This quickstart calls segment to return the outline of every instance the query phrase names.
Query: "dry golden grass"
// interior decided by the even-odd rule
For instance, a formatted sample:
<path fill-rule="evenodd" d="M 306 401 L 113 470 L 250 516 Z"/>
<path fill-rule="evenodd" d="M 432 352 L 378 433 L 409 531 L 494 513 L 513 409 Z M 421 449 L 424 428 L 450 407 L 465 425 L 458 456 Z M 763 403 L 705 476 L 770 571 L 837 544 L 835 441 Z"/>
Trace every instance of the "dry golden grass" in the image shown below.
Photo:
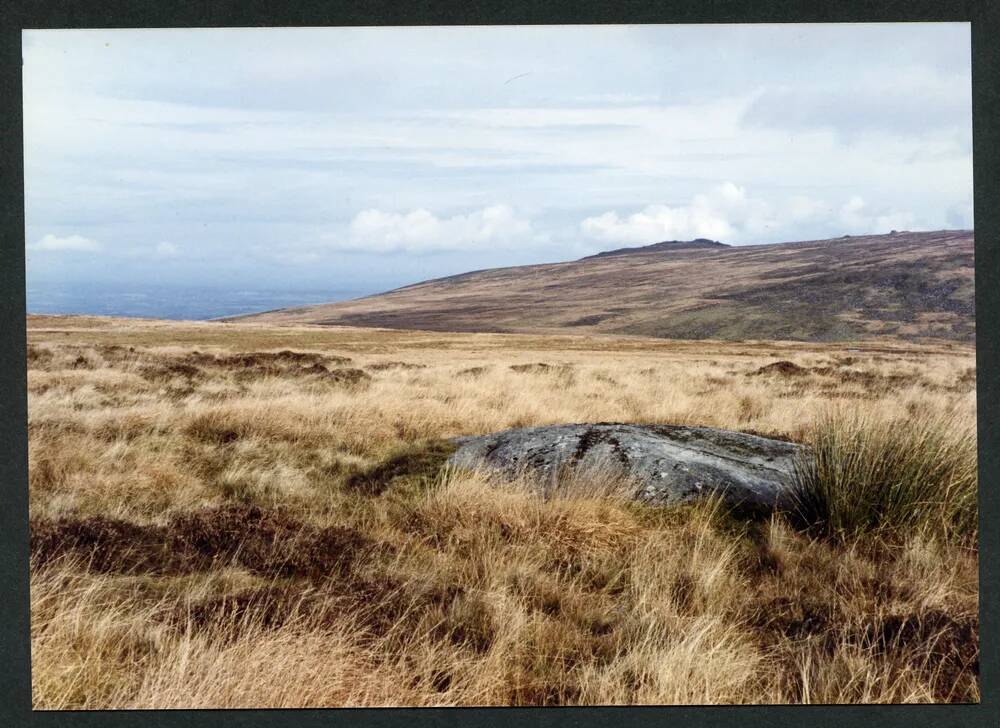
<path fill-rule="evenodd" d="M 824 482 L 877 484 L 892 474 L 928 472 L 962 490 L 958 510 L 968 511 L 968 482 L 974 479 L 975 364 L 972 349 L 954 345 L 671 342 L 636 338 L 510 336 L 33 317 L 29 322 L 29 410 L 34 702 L 36 708 L 274 707 L 362 705 L 447 705 L 978 701 L 977 548 L 973 524 L 956 525 L 949 510 L 926 508 L 904 528 L 804 529 L 778 516 L 763 522 L 736 521 L 716 504 L 662 510 L 629 503 L 612 483 L 570 479 L 547 501 L 526 482 L 498 482 L 488 474 L 442 471 L 449 436 L 556 422 L 619 421 L 706 424 L 820 443 L 824 419 L 857 424 L 905 442 L 914 421 L 937 421 L 935 450 L 952 458 L 945 470 L 830 468 Z M 912 513 L 875 503 L 879 514 Z"/>

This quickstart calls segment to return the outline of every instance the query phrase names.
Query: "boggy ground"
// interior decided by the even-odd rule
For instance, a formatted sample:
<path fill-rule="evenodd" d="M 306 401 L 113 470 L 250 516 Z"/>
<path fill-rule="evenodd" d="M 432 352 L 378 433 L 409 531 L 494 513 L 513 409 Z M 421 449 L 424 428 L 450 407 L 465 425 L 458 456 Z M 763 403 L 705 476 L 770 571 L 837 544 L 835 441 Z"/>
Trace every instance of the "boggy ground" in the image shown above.
<path fill-rule="evenodd" d="M 972 349 L 957 345 L 672 342 L 639 338 L 446 334 L 356 329 L 150 322 L 84 318 L 31 317 L 28 355 L 34 707 L 39 708 L 289 707 L 302 706 L 977 701 L 978 693 L 977 543 L 975 529 L 975 364 Z M 718 504 L 660 510 L 629 503 L 621 483 L 568 481 L 545 501 L 526 482 L 498 482 L 487 474 L 442 470 L 451 437 L 531 424 L 612 421 L 716 425 L 810 442 L 821 455 L 807 507 L 797 514 L 749 522 L 726 514 Z"/>

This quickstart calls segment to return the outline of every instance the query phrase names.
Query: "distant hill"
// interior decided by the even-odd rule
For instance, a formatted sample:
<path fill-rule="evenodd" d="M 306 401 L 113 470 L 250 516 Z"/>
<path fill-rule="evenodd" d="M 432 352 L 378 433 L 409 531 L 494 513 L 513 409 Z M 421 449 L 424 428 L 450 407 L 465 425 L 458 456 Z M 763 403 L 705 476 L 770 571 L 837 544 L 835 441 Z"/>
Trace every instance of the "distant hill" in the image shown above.
<path fill-rule="evenodd" d="M 974 341 L 974 239 L 972 231 L 912 232 L 749 246 L 730 246 L 707 240 L 662 243 L 607 252 L 570 262 L 483 270 L 429 281 L 353 301 L 288 309 L 240 318 L 271 323 L 303 323 L 449 331 L 547 333 L 587 332 L 643 335 L 666 338 L 771 339 L 826 341 L 887 337 L 905 339 L 932 337 L 967 342 Z"/>

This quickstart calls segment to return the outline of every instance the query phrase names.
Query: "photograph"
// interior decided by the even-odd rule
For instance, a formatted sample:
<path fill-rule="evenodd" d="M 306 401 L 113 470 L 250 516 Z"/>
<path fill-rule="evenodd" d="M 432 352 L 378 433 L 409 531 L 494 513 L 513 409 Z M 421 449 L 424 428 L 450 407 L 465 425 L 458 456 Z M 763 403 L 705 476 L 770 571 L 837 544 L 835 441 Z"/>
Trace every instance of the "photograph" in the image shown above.
<path fill-rule="evenodd" d="M 30 706 L 36 711 L 293 708 L 980 703 L 980 589 L 971 23 L 965 22 L 90 28 L 21 29 L 30 606 Z"/>

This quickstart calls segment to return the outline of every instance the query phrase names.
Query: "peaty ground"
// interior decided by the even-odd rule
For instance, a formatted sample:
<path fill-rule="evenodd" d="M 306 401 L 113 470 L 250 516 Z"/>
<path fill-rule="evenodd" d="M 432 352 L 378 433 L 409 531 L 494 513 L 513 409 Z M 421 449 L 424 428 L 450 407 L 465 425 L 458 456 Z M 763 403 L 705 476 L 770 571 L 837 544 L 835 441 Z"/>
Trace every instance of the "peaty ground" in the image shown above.
<path fill-rule="evenodd" d="M 682 342 L 633 337 L 472 334 L 31 316 L 28 357 L 34 706 L 42 708 L 291 707 L 311 706 L 976 701 L 978 693 L 977 542 L 974 528 L 975 445 L 975 352 L 962 344 L 842 344 Z M 804 518 L 736 519 L 715 505 L 658 510 L 630 503 L 616 483 L 568 482 L 546 501 L 523 482 L 498 482 L 486 474 L 442 470 L 452 436 L 539 424 L 601 421 L 696 424 L 725 427 L 808 442 L 823 450 L 824 487 L 840 489 Z M 930 485 L 906 501 L 910 483 Z M 871 490 L 886 482 L 892 499 Z"/>

